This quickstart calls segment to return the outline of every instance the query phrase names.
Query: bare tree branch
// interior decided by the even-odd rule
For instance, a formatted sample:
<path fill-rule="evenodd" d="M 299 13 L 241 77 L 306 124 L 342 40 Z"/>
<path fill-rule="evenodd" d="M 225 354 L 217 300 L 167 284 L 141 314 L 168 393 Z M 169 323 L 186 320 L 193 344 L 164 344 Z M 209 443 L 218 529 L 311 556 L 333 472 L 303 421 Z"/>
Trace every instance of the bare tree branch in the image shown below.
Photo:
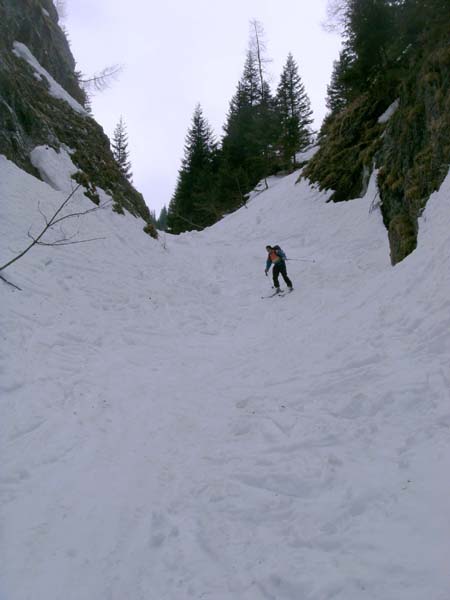
<path fill-rule="evenodd" d="M 107 207 L 107 206 L 111 204 L 111 200 L 108 200 L 102 204 L 91 209 L 89 209 L 75 213 L 71 213 L 60 218 L 55 220 L 52 224 L 53 226 L 57 224 L 66 219 L 71 218 L 83 216 L 92 212 L 96 212 L 100 209 L 103 209 Z"/>
<path fill-rule="evenodd" d="M 7 284 L 20 291 L 22 291 L 21 288 L 9 281 L 3 276 L 0 273 L 0 279 L 3 281 Z"/>
<path fill-rule="evenodd" d="M 79 83 L 81 84 L 85 91 L 90 91 L 94 90 L 98 92 L 102 92 L 110 86 L 112 81 L 116 80 L 122 71 L 124 65 L 114 64 L 103 69 L 99 72 L 94 74 L 90 77 L 84 78 L 80 75 Z"/>
<path fill-rule="evenodd" d="M 57 241 L 47 243 L 45 242 L 37 242 L 38 245 L 45 246 L 60 246 L 71 245 L 90 242 L 94 241 L 103 240 L 107 238 L 105 237 L 98 237 L 94 238 L 84 239 L 82 240 L 70 241 L 70 239 L 64 240 L 65 239 L 59 240 L 55 240 Z"/>
<path fill-rule="evenodd" d="M 48 225 L 48 222 L 47 217 L 42 211 L 40 205 L 40 200 L 38 203 L 38 210 L 41 215 L 43 218 L 46 225 Z"/>
<path fill-rule="evenodd" d="M 2 271 L 24 256 L 30 249 L 36 245 L 49 246 L 56 246 L 80 243 L 84 243 L 106 238 L 92 238 L 84 240 L 71 241 L 77 233 L 68 238 L 61 229 L 62 238 L 52 242 L 46 242 L 41 240 L 47 231 L 66 219 L 79 217 L 93 212 L 106 207 L 111 202 L 106 202 L 99 206 L 83 211 L 72 213 L 58 217 L 70 201 L 81 186 L 79 183 L 62 203 L 54 213 L 50 219 L 43 213 L 38 205 L 39 211 L 43 217 L 46 224 L 40 233 L 36 237 L 31 234 L 31 226 L 27 234 L 32 241 L 25 249 L 9 261 L 0 267 L 0 271 Z M 1 275 L 0 276 L 6 283 L 10 283 Z M 14 284 L 9 284 L 15 287 Z"/>
<path fill-rule="evenodd" d="M 337 33 L 342 35 L 345 29 L 348 5 L 347 0 L 328 0 L 326 11 L 326 18 L 321 24 L 322 28 L 329 33 Z"/>

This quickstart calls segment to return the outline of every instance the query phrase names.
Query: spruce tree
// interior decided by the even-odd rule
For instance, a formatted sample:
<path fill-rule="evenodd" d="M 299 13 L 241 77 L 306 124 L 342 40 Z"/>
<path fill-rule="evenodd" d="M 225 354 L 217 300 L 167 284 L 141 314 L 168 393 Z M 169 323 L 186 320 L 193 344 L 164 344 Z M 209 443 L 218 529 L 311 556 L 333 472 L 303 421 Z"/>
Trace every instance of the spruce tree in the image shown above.
<path fill-rule="evenodd" d="M 262 38 L 262 27 L 255 21 L 252 25 L 253 33 L 246 56 L 242 77 L 238 83 L 236 92 L 232 99 L 224 128 L 225 133 L 222 144 L 222 157 L 219 184 L 219 196 L 226 208 L 234 208 L 245 202 L 245 196 L 258 182 L 272 172 L 274 148 L 277 137 L 274 100 L 272 98 L 269 84 L 265 79 L 264 65 L 267 60 L 264 55 L 265 49 Z"/>
<path fill-rule="evenodd" d="M 333 63 L 333 69 L 330 83 L 327 87 L 327 92 L 326 105 L 331 114 L 337 113 L 345 107 L 349 100 L 349 86 L 346 80 L 350 68 L 352 63 L 352 58 L 347 48 L 345 46 L 339 55 L 339 59 Z"/>
<path fill-rule="evenodd" d="M 167 221 L 168 211 L 166 206 L 163 206 L 161 210 L 158 218 L 156 221 L 156 225 L 157 229 L 162 231 L 166 231 L 167 227 Z"/>
<path fill-rule="evenodd" d="M 172 234 L 194 229 L 200 229 L 216 221 L 212 217 L 213 189 L 217 147 L 213 132 L 204 116 L 200 105 L 198 104 L 195 109 L 192 120 L 192 124 L 187 133 L 182 164 L 179 174 L 175 191 L 169 205 L 167 220 L 168 229 Z"/>
<path fill-rule="evenodd" d="M 114 131 L 112 146 L 113 155 L 117 163 L 122 174 L 126 177 L 128 181 L 132 182 L 131 164 L 129 160 L 128 143 L 128 137 L 125 124 L 121 115 L 119 122 Z"/>
<path fill-rule="evenodd" d="M 298 71 L 298 65 L 290 52 L 282 73 L 276 96 L 276 104 L 281 127 L 279 145 L 282 157 L 285 165 L 295 166 L 295 154 L 308 146 L 312 141 L 311 125 L 312 121 L 312 111 L 310 101 Z"/>
<path fill-rule="evenodd" d="M 244 101 L 248 106 L 252 107 L 261 102 L 262 94 L 262 88 L 260 82 L 256 57 L 253 51 L 249 49 L 247 52 L 246 60 L 244 66 L 243 74 L 239 84 L 240 92 L 243 96 Z"/>

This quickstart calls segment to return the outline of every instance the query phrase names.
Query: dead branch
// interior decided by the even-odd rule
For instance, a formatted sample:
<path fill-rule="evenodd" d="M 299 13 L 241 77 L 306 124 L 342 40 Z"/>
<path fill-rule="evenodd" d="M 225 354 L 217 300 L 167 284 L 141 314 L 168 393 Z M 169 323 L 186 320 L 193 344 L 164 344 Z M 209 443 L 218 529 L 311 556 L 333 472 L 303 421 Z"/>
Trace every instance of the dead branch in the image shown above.
<path fill-rule="evenodd" d="M 94 74 L 90 77 L 84 78 L 80 77 L 79 82 L 81 84 L 85 91 L 90 91 L 94 90 L 98 92 L 102 92 L 109 88 L 111 82 L 117 79 L 123 69 L 123 65 L 115 64 L 102 69 L 100 72 Z"/>
<path fill-rule="evenodd" d="M 59 216 L 81 186 L 79 183 L 54 213 L 50 219 L 41 211 L 39 203 L 38 209 L 45 222 L 45 226 L 42 230 L 36 237 L 31 234 L 31 227 L 27 235 L 32 241 L 25 249 L 9 261 L 0 267 L 0 271 L 2 271 L 23 257 L 29 250 L 36 245 L 47 246 L 58 246 L 85 243 L 106 238 L 94 238 L 72 241 L 76 234 L 70 237 L 66 237 L 63 231 L 61 230 L 63 236 L 61 239 L 50 242 L 46 242 L 42 240 L 43 236 L 52 228 L 59 223 L 70 218 L 77 218 L 81 216 L 86 215 L 106 207 L 111 202 L 106 202 L 99 206 L 82 211 L 71 213 L 61 216 Z M 16 287 L 4 278 L 1 274 L 0 276 L 5 282 Z"/>
<path fill-rule="evenodd" d="M 58 246 L 62 246 L 76 244 L 85 243 L 93 241 L 103 240 L 107 238 L 103 237 L 97 237 L 95 238 L 91 238 L 80 240 L 71 241 L 70 239 L 65 239 L 57 240 L 53 242 L 37 242 L 37 245 L 46 246 L 51 246 L 53 247 Z"/>
<path fill-rule="evenodd" d="M 9 281 L 3 276 L 0 273 L 0 279 L 6 283 L 7 284 L 16 289 L 20 291 L 22 291 L 21 288 Z"/>

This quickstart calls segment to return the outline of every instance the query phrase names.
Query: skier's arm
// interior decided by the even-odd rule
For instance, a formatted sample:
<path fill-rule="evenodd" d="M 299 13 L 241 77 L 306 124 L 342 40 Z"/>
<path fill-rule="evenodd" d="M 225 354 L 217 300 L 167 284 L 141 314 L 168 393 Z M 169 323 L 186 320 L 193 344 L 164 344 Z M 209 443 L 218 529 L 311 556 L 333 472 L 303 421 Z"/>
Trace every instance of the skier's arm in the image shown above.
<path fill-rule="evenodd" d="M 266 266 L 265 271 L 267 273 L 269 271 L 272 264 L 271 260 L 270 259 L 269 257 L 266 262 Z"/>

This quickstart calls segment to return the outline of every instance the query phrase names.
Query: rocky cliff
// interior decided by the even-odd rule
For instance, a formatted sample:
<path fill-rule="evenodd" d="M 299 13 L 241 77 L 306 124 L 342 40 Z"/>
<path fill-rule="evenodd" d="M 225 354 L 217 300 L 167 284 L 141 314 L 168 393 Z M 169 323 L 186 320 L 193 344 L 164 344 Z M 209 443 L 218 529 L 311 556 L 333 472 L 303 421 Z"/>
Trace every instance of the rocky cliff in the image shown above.
<path fill-rule="evenodd" d="M 149 210 L 142 197 L 121 173 L 111 153 L 109 140 L 95 120 L 84 109 L 86 97 L 78 82 L 75 70 L 75 62 L 65 35 L 58 22 L 58 16 L 52 0 L 0 0 L 0 153 L 28 172 L 40 177 L 30 160 L 30 153 L 36 146 L 47 145 L 58 151 L 63 145 L 71 149 L 71 159 L 79 170 L 75 177 L 77 181 L 83 184 L 92 200 L 97 201 L 96 187 L 100 187 L 112 196 L 114 210 L 121 213 L 125 210 L 145 221 L 147 232 L 156 237 Z"/>
<path fill-rule="evenodd" d="M 392 264 L 399 262 L 416 248 L 418 219 L 431 193 L 439 188 L 448 171 L 450 163 L 450 46 L 449 29 L 450 5 L 435 2 L 440 8 L 440 13 L 429 8 L 426 21 L 418 24 L 416 33 L 404 47 L 395 46 L 396 51 L 370 81 L 366 88 L 342 109 L 329 116 L 322 127 L 319 150 L 304 171 L 305 176 L 322 188 L 334 190 L 332 201 L 349 200 L 363 195 L 371 171 L 377 167 L 382 212 L 389 238 Z"/>

